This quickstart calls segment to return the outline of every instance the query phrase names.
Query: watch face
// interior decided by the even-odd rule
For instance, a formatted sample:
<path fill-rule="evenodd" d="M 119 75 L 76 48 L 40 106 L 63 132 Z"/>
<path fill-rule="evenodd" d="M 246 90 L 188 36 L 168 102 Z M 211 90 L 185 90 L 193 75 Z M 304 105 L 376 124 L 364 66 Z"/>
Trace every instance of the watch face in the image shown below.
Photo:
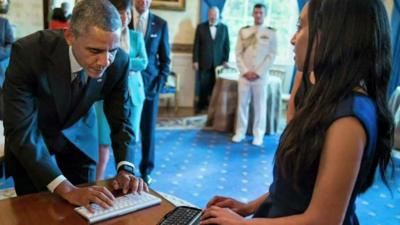
<path fill-rule="evenodd" d="M 123 170 L 130 173 L 134 174 L 133 168 L 132 167 L 127 165 L 124 165 L 120 168 Z"/>
<path fill-rule="evenodd" d="M 127 171 L 128 171 L 132 173 L 133 173 L 133 168 L 128 166 L 126 167 Z"/>

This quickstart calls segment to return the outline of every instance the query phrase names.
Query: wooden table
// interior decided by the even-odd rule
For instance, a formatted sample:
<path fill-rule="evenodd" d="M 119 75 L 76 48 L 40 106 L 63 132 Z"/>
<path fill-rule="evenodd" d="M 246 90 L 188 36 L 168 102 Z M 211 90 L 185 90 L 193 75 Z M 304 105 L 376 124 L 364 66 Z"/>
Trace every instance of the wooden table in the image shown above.
<path fill-rule="evenodd" d="M 79 225 L 88 224 L 88 221 L 86 220 L 73 210 L 75 207 L 56 195 L 48 192 L 44 192 L 3 200 L 0 201 L 0 225 L 48 225 Z M 162 199 L 161 204 L 108 220 L 103 221 L 95 224 L 102 225 L 126 225 L 130 224 L 137 225 L 156 225 L 165 214 L 174 208 L 173 205 L 154 191 L 150 191 L 150 193 L 159 197 Z M 109 186 L 109 182 L 103 182 L 99 185 Z"/>
<path fill-rule="evenodd" d="M 237 77 L 224 77 L 222 76 L 217 78 L 212 94 L 208 110 L 207 117 L 206 126 L 213 130 L 223 132 L 233 132 L 235 127 L 237 106 L 238 84 Z M 279 123 L 281 111 L 281 107 L 282 89 L 281 90 L 282 83 L 280 79 L 270 75 L 266 86 L 267 92 L 267 98 L 266 102 L 267 106 L 266 114 L 266 134 L 276 134 L 279 130 Z M 254 117 L 252 103 L 250 104 L 249 111 L 249 120 L 247 133 L 252 134 L 252 125 Z"/>
<path fill-rule="evenodd" d="M 0 178 L 2 178 L 4 174 L 4 168 L 3 170 L 4 165 L 3 160 L 4 162 L 4 141 L 5 143 L 4 132 L 3 121 L 0 121 Z"/>

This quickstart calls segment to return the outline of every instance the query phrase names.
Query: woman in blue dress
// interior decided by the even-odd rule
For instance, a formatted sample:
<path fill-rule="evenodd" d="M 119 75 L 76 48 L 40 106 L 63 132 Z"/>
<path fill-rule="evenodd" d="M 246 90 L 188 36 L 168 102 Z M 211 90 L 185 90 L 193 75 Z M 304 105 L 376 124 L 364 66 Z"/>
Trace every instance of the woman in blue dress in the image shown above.
<path fill-rule="evenodd" d="M 268 192 L 253 201 L 243 203 L 228 197 L 214 197 L 207 205 L 200 224 L 215 224 L 226 225 L 230 224 L 297 225 L 355 225 L 359 224 L 355 211 L 355 201 L 357 196 L 367 190 L 372 185 L 377 167 L 386 184 L 386 169 L 391 160 L 391 152 L 393 132 L 392 117 L 388 109 L 386 92 L 391 70 L 390 32 L 387 14 L 381 0 L 311 0 L 303 9 L 298 25 L 298 29 L 291 41 L 294 46 L 296 67 L 304 74 L 300 92 L 301 96 L 296 103 L 296 112 L 282 134 L 275 157 L 273 182 Z M 309 80 L 310 71 L 313 71 L 314 83 Z M 254 215 L 249 219 L 245 218 Z"/>
<path fill-rule="evenodd" d="M 130 75 L 128 78 L 128 82 L 129 94 L 132 107 L 131 110 L 132 113 L 130 118 L 132 123 L 136 141 L 139 141 L 139 137 L 140 129 L 139 130 L 141 114 L 145 97 L 143 82 L 142 77 L 140 72 L 146 68 L 148 62 L 146 52 L 145 45 L 142 33 L 129 29 L 128 25 L 132 18 L 131 11 L 131 0 L 109 0 L 116 7 L 120 14 L 123 28 L 121 35 L 121 48 L 129 54 L 130 58 Z M 100 180 L 104 178 L 104 173 L 109 157 L 109 151 L 111 142 L 110 135 L 110 129 L 103 110 L 103 102 L 99 101 L 95 105 L 97 115 L 99 132 L 99 161 L 96 172 L 96 179 Z"/>

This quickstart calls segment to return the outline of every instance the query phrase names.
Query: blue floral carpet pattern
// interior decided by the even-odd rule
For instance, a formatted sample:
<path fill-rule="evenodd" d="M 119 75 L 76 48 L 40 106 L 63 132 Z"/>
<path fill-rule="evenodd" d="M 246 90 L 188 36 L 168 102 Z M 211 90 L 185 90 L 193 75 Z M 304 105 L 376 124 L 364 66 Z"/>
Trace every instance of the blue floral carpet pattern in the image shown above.
<path fill-rule="evenodd" d="M 251 138 L 247 137 L 245 141 L 239 144 L 231 143 L 231 134 L 200 130 L 158 130 L 156 138 L 156 167 L 152 175 L 154 181 L 151 187 L 156 190 L 179 197 L 201 208 L 215 195 L 222 195 L 234 197 L 242 201 L 248 201 L 256 198 L 267 191 L 272 179 L 273 159 L 278 142 L 279 136 L 265 136 L 263 148 L 251 145 Z M 367 193 L 360 196 L 357 201 L 357 214 L 362 225 L 393 225 L 400 224 L 400 162 L 397 160 L 397 176 L 391 183 L 392 192 L 389 191 L 378 176 L 374 184 Z M 137 151 L 136 166 L 140 159 L 140 151 Z"/>

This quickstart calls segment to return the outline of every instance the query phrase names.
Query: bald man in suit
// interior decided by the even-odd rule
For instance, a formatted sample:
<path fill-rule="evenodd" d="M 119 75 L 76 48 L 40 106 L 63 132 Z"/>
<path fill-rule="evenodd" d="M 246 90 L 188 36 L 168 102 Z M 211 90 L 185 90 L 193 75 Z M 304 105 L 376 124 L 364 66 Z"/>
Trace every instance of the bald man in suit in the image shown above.
<path fill-rule="evenodd" d="M 220 65 L 227 66 L 229 59 L 230 46 L 229 38 L 229 34 L 227 26 L 219 21 L 219 9 L 216 7 L 211 7 L 208 12 L 208 21 L 205 22 L 198 25 L 196 30 L 193 51 L 193 67 L 198 73 L 198 78 L 196 83 L 198 91 L 198 100 L 195 108 L 197 113 L 199 113 L 203 110 L 207 109 L 215 82 L 215 68 Z"/>

